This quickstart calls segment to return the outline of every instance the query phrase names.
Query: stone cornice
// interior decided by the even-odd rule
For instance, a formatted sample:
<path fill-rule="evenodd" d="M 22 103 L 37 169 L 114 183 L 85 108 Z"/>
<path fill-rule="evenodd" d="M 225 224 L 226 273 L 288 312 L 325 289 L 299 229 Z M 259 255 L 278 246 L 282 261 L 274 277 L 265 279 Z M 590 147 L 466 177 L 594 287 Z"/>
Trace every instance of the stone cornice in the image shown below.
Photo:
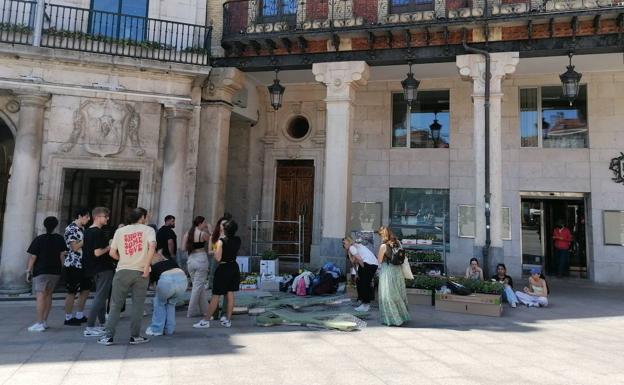
<path fill-rule="evenodd" d="M 202 94 L 202 101 L 222 101 L 231 105 L 233 96 L 237 91 L 243 88 L 245 76 L 240 70 L 230 67 L 224 68 L 217 68 L 212 71 L 204 86 Z"/>

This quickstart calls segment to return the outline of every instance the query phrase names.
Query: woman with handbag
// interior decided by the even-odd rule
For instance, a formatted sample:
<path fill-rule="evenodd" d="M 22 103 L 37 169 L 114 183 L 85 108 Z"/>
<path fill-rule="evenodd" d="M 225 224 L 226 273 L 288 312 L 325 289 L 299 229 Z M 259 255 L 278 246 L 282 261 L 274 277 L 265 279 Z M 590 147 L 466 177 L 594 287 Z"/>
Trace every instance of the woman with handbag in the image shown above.
<path fill-rule="evenodd" d="M 357 277 L 356 286 L 359 299 L 362 303 L 354 310 L 366 312 L 370 310 L 370 303 L 374 298 L 373 279 L 378 267 L 378 262 L 374 254 L 365 246 L 359 243 L 355 243 L 349 236 L 342 239 L 343 246 L 347 251 L 349 259 L 352 265 L 357 267 Z"/>
<path fill-rule="evenodd" d="M 398 264 L 393 264 L 394 254 L 402 251 L 400 243 L 388 227 L 382 226 L 378 232 L 381 238 L 382 243 L 379 250 L 377 258 L 381 268 L 379 280 L 379 287 L 378 298 L 381 323 L 390 326 L 400 326 L 411 319 L 408 307 L 406 288 L 404 276 L 402 268 L 402 263 Z"/>

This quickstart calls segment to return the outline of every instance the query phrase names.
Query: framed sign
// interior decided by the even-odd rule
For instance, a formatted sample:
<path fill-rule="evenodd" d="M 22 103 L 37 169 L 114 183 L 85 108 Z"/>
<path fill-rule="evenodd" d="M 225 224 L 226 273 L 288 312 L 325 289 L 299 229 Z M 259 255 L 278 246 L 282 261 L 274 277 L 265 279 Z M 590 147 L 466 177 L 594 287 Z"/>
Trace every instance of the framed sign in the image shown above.
<path fill-rule="evenodd" d="M 351 211 L 351 231 L 360 231 L 369 232 L 376 231 L 382 224 L 381 218 L 382 218 L 382 202 L 352 202 Z"/>
<path fill-rule="evenodd" d="M 603 222 L 604 244 L 607 245 L 613 245 L 624 246 L 624 211 L 609 211 L 605 210 L 603 213 Z"/>
<path fill-rule="evenodd" d="M 512 239 L 511 228 L 511 208 L 509 207 L 502 207 L 502 218 L 501 227 L 502 225 L 501 234 L 501 238 L 504 240 L 510 240 Z"/>
<path fill-rule="evenodd" d="M 474 205 L 458 205 L 458 236 L 462 238 L 475 238 L 476 234 L 476 209 Z"/>

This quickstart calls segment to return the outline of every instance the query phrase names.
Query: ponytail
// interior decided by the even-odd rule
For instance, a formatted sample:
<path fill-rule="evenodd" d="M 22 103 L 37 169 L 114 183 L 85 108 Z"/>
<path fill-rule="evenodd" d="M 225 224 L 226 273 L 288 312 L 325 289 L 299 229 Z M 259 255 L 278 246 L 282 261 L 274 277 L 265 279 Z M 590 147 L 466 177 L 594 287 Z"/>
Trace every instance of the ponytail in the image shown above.
<path fill-rule="evenodd" d="M 193 251 L 194 237 L 195 229 L 204 222 L 205 222 L 205 217 L 201 216 L 197 216 L 193 221 L 192 226 L 189 231 L 187 235 L 187 239 L 185 247 L 186 251 L 189 253 Z"/>

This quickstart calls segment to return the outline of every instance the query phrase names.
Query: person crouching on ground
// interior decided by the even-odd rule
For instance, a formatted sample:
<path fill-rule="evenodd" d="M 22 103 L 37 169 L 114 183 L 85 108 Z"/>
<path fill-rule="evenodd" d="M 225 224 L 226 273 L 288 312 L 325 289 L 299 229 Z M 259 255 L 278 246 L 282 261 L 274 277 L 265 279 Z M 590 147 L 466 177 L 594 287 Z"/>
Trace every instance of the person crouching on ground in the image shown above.
<path fill-rule="evenodd" d="M 64 239 L 60 234 L 53 233 L 59 222 L 57 217 L 46 217 L 43 223 L 47 233 L 38 236 L 33 240 L 27 251 L 30 256 L 26 273 L 26 282 L 31 283 L 33 291 L 36 296 L 36 300 L 37 322 L 28 328 L 29 331 L 36 332 L 43 332 L 48 328 L 47 319 L 51 309 L 53 291 L 60 278 L 62 265 L 67 250 Z"/>
<path fill-rule="evenodd" d="M 120 315 L 121 309 L 129 292 L 132 292 L 132 307 L 130 331 L 130 344 L 139 344 L 149 342 L 147 338 L 140 336 L 140 332 L 145 300 L 149 281 L 150 265 L 156 249 L 156 237 L 154 229 L 146 225 L 147 219 L 147 211 L 142 208 L 135 208 L 129 215 L 128 220 L 130 224 L 118 229 L 115 233 L 110 248 L 110 257 L 119 260 L 112 284 L 111 306 L 109 316 L 105 328 L 105 335 L 97 341 L 104 345 L 112 345 Z"/>
<path fill-rule="evenodd" d="M 221 318 L 221 325 L 225 327 L 231 327 L 231 320 L 234 304 L 234 292 L 239 291 L 240 279 L 240 273 L 238 264 L 236 262 L 236 257 L 241 244 L 241 240 L 236 234 L 238 226 L 234 220 L 226 220 L 221 224 L 220 229 L 221 235 L 215 246 L 214 258 L 218 265 L 214 274 L 212 289 L 212 297 L 207 312 L 202 320 L 192 326 L 195 328 L 208 328 L 210 325 L 209 320 L 216 310 L 221 296 L 225 294 L 227 301 L 226 315 Z"/>
<path fill-rule="evenodd" d="M 506 265 L 501 263 L 497 265 L 497 273 L 491 277 L 492 281 L 496 281 L 502 283 L 504 287 L 503 295 L 503 299 L 509 303 L 512 308 L 516 308 L 518 300 L 513 290 L 513 281 L 511 277 L 507 275 L 506 270 Z"/>
<path fill-rule="evenodd" d="M 374 298 L 373 280 L 378 267 L 378 262 L 374 254 L 365 246 L 358 243 L 354 243 L 350 236 L 343 239 L 343 247 L 347 250 L 349 258 L 353 266 L 357 266 L 357 279 L 356 286 L 359 300 L 361 301 L 361 305 L 355 308 L 356 311 L 363 311 L 365 312 L 370 310 L 370 303 Z"/>
<path fill-rule="evenodd" d="M 382 243 L 379 249 L 377 258 L 381 268 L 379 279 L 379 286 L 378 299 L 381 323 L 390 326 L 399 326 L 410 320 L 410 316 L 407 299 L 406 287 L 401 265 L 394 265 L 390 263 L 392 256 L 392 249 L 400 247 L 400 243 L 389 228 L 383 226 L 378 230 Z"/>
<path fill-rule="evenodd" d="M 541 278 L 541 269 L 537 268 L 532 268 L 530 272 L 531 275 L 528 281 L 528 287 L 524 287 L 523 292 L 516 291 L 516 295 L 519 301 L 529 307 L 544 307 L 548 306 L 548 287 L 545 279 Z"/>
<path fill-rule="evenodd" d="M 188 285 L 188 281 L 186 275 L 183 270 L 179 268 L 174 256 L 167 257 L 157 251 L 153 256 L 150 277 L 150 282 L 155 283 L 155 295 L 153 301 L 153 312 L 151 325 L 146 329 L 145 333 L 150 336 L 159 336 L 164 334 L 171 335 L 174 333 L 176 324 L 175 319 L 175 306 L 187 289 Z"/>

